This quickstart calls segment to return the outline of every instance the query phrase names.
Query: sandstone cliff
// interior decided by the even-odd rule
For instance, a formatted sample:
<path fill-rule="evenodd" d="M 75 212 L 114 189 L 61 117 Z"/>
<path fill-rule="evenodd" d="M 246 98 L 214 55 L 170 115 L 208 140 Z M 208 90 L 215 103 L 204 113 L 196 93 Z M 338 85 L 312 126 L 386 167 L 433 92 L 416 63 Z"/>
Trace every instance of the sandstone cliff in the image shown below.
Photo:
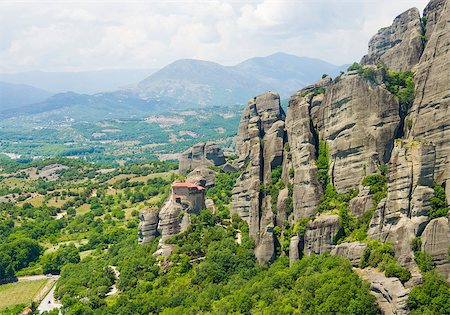
<path fill-rule="evenodd" d="M 179 160 L 179 174 L 182 175 L 187 171 L 191 171 L 198 167 L 203 166 L 220 166 L 225 164 L 225 157 L 221 148 L 217 144 L 213 143 L 198 143 L 192 147 L 181 154 Z"/>
<path fill-rule="evenodd" d="M 239 157 L 238 163 L 242 173 L 233 189 L 231 213 L 236 213 L 249 224 L 250 235 L 256 240 L 255 256 L 262 265 L 272 261 L 275 249 L 273 231 L 274 219 L 271 196 L 265 195 L 260 185 L 270 185 L 272 180 L 272 170 L 282 165 L 285 139 L 285 114 L 280 105 L 280 100 L 278 94 L 272 93 L 265 93 L 251 100 L 243 112 L 238 132 L 237 149 Z"/>

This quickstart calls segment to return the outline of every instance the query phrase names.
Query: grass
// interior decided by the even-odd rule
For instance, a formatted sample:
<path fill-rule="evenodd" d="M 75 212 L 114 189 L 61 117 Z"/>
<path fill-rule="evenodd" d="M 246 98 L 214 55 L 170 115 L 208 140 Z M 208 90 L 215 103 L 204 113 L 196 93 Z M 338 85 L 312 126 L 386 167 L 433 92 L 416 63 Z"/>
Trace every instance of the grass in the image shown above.
<path fill-rule="evenodd" d="M 34 197 L 18 204 L 22 206 L 24 203 L 28 203 L 32 205 L 34 206 L 32 207 L 38 207 L 44 204 L 45 197 L 40 195 L 35 197 Z"/>
<path fill-rule="evenodd" d="M 145 176 L 141 176 L 135 177 L 130 179 L 130 182 L 147 182 L 147 180 L 159 177 L 166 179 L 169 179 L 172 174 L 177 173 L 177 171 L 173 170 L 171 171 L 159 173 L 150 174 Z"/>
<path fill-rule="evenodd" d="M 85 214 L 90 211 L 90 204 L 85 204 L 81 205 L 78 209 L 77 207 L 76 212 L 77 215 L 81 215 Z"/>
<path fill-rule="evenodd" d="M 23 305 L 21 304 L 29 305 L 43 288 L 44 288 L 48 280 L 44 279 L 42 280 L 30 281 L 26 281 L 0 285 L 0 311 L 5 308 L 17 305 Z"/>

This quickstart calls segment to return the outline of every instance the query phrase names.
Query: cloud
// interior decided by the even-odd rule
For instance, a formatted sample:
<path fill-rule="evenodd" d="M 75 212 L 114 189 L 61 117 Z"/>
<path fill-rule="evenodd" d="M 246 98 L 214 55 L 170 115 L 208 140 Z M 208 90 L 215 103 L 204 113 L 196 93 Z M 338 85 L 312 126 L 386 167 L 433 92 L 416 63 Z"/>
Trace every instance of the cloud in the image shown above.
<path fill-rule="evenodd" d="M 426 4 L 425 0 L 380 1 L 358 0 L 299 0 L 221 1 L 217 0 L 191 1 L 96 0 L 22 1 L 3 0 L 0 4 L 0 60 L 0 72 L 13 72 L 33 70 L 62 71 L 68 70 L 75 71 L 111 68 L 158 68 L 179 58 L 200 58 L 227 64 L 232 64 L 254 56 L 263 56 L 279 51 L 300 55 L 320 58 L 337 64 L 348 63 L 360 59 L 367 49 L 367 42 L 377 29 L 390 24 L 395 16 L 412 6 L 417 6 L 421 11 Z"/>

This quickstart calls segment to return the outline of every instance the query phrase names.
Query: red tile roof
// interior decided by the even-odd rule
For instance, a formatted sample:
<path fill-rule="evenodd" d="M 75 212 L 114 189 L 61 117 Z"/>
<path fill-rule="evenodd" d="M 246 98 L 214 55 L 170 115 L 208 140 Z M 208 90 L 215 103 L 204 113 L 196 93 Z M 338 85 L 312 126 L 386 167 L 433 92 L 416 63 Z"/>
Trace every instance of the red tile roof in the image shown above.
<path fill-rule="evenodd" d="M 172 183 L 172 187 L 181 187 L 192 188 L 196 188 L 198 190 L 203 190 L 204 188 L 204 187 L 190 183 L 182 182 Z"/>

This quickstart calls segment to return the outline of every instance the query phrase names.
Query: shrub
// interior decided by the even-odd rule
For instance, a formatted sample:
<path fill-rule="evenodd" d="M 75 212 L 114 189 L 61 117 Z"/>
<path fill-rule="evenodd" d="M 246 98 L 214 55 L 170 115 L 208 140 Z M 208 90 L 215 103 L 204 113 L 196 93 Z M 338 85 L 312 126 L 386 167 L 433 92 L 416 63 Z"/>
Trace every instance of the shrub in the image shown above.
<path fill-rule="evenodd" d="M 388 263 L 387 263 L 385 267 L 385 273 L 386 277 L 396 277 L 403 283 L 407 282 L 411 277 L 411 272 L 406 268 L 399 265 L 392 261 Z"/>
<path fill-rule="evenodd" d="M 409 295 L 407 304 L 411 311 L 411 314 L 415 315 L 424 314 L 449 314 L 450 306 L 450 286 L 442 275 L 441 275 L 435 270 L 424 273 L 424 283 L 413 288 Z"/>
<path fill-rule="evenodd" d="M 429 212 L 429 218 L 432 219 L 439 217 L 446 217 L 448 213 L 449 209 L 446 205 L 446 197 L 444 188 L 442 186 L 436 185 L 434 188 L 434 194 L 432 198 L 431 199 L 431 208 Z"/>

